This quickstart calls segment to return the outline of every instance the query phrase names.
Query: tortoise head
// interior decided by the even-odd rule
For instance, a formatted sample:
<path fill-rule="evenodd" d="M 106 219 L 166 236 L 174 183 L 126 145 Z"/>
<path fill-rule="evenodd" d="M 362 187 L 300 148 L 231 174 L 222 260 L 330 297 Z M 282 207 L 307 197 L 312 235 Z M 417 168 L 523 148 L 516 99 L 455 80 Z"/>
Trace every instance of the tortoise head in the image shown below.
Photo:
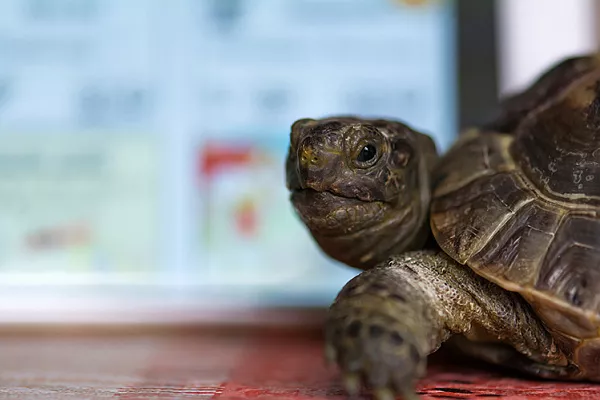
<path fill-rule="evenodd" d="M 370 120 L 353 117 L 331 117 L 322 119 L 300 119 L 291 126 L 290 145 L 286 165 L 287 186 L 291 193 L 291 201 L 297 213 L 323 251 L 332 258 L 351 266 L 363 269 L 369 268 L 384 260 L 392 254 L 423 246 L 429 231 L 427 222 L 430 192 L 429 176 L 437 155 L 435 145 L 431 138 L 413 130 L 400 122 L 385 120 Z"/>

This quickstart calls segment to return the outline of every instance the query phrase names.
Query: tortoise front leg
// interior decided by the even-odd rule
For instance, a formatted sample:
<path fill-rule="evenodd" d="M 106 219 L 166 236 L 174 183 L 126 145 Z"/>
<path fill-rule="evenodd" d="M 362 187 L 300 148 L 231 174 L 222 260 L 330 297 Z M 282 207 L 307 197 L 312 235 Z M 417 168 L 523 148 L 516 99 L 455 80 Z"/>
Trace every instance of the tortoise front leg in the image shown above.
<path fill-rule="evenodd" d="M 346 284 L 330 308 L 326 329 L 326 356 L 338 364 L 343 373 L 345 386 L 351 395 L 357 392 L 361 381 L 366 382 L 375 392 L 378 399 L 390 399 L 396 393 L 415 399 L 414 385 L 425 371 L 426 356 L 437 350 L 445 340 L 458 333 L 473 340 L 502 341 L 533 361 L 542 364 L 566 366 L 566 358 L 555 344 L 552 337 L 527 304 L 519 295 L 506 291 L 477 275 L 467 267 L 458 264 L 443 253 L 435 251 L 418 251 L 391 258 L 388 262 L 362 273 Z"/>

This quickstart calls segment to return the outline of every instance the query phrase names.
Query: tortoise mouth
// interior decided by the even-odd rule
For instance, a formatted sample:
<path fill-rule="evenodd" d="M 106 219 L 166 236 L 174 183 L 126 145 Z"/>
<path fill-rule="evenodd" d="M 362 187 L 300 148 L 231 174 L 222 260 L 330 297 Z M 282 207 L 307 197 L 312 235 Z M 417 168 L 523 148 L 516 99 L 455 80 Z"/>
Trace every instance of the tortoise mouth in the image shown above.
<path fill-rule="evenodd" d="M 347 197 L 328 190 L 320 191 L 310 188 L 291 190 L 291 201 L 295 210 L 301 219 L 313 233 L 325 236 L 345 236 L 370 227 L 383 221 L 389 208 L 389 204 L 379 201 L 367 201 L 354 197 Z"/>

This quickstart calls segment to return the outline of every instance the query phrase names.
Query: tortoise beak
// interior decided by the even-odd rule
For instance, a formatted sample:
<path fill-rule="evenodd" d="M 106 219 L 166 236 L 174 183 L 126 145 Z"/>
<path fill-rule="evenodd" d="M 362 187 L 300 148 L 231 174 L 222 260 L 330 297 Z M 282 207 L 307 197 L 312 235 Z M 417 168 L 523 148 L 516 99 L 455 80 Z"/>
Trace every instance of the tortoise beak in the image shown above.
<path fill-rule="evenodd" d="M 339 157 L 332 151 L 323 146 L 309 137 L 304 140 L 299 147 L 297 154 L 297 171 L 300 185 L 302 189 L 312 189 L 320 192 L 328 190 L 334 182 L 336 177 L 339 163 Z"/>

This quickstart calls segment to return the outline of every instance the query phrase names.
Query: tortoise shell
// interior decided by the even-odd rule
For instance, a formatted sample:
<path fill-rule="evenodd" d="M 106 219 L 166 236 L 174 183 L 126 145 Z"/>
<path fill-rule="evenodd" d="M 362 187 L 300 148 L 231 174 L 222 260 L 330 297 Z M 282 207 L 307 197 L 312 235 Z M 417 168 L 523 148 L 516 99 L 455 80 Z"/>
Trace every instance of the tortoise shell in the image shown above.
<path fill-rule="evenodd" d="M 505 289 L 518 292 L 527 299 L 570 358 L 591 376 L 600 377 L 600 61 L 592 56 L 568 61 L 544 76 L 522 95 L 512 98 L 497 123 L 466 132 L 442 159 L 435 173 L 431 212 L 431 228 L 439 246 L 452 257 Z"/>

